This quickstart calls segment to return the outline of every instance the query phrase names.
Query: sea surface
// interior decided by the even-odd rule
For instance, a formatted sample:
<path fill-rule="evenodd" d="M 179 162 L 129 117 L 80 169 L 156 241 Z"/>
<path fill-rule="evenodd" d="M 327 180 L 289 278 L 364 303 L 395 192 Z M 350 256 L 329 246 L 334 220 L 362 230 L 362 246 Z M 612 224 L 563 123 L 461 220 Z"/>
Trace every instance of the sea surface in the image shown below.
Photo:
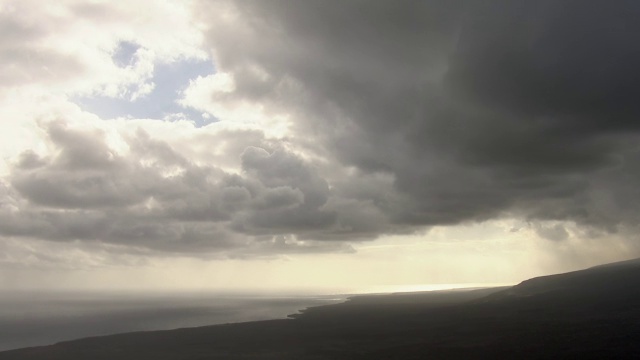
<path fill-rule="evenodd" d="M 218 324 L 273 319 L 283 318 L 308 307 L 337 303 L 346 300 L 347 295 L 303 295 L 206 293 L 152 294 L 67 292 L 61 293 L 39 292 L 22 292 L 18 293 L 0 293 L 0 351 L 24 347 L 53 344 L 57 342 L 87 337 L 137 331 L 162 330 Z"/>

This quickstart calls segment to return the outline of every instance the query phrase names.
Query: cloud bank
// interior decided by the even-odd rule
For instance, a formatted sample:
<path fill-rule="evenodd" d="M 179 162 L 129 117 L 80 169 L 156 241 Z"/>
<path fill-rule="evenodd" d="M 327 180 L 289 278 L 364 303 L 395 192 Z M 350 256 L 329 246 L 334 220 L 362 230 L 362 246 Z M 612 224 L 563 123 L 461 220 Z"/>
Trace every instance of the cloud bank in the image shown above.
<path fill-rule="evenodd" d="M 135 10 L 104 3 L 68 2 L 41 8 L 30 2 L 3 1 L 0 14 L 7 29 L 0 36 L 0 90 L 5 106 L 3 161 L 0 197 L 0 236 L 58 241 L 94 242 L 169 253 L 196 255 L 218 253 L 241 257 L 304 252 L 351 252 L 351 244 L 389 234 L 408 234 L 434 227 L 512 217 L 533 223 L 551 221 L 554 226 L 534 225 L 539 236 L 561 242 L 570 235 L 561 222 L 570 222 L 588 232 L 630 232 L 635 229 L 640 211 L 638 136 L 640 108 L 636 97 L 640 84 L 639 6 L 635 2 L 523 1 L 306 1 L 189 1 L 179 6 L 160 1 L 135 2 Z M 175 96 L 176 104 L 216 121 L 201 127 L 178 113 L 163 119 L 100 118 L 73 104 L 73 97 L 95 95 L 126 98 L 133 102 L 156 89 L 154 70 L 158 64 L 209 58 L 216 72 L 190 80 Z M 130 63 L 121 63 L 122 44 L 133 44 Z M 135 16 L 138 8 L 152 9 L 144 21 Z"/>

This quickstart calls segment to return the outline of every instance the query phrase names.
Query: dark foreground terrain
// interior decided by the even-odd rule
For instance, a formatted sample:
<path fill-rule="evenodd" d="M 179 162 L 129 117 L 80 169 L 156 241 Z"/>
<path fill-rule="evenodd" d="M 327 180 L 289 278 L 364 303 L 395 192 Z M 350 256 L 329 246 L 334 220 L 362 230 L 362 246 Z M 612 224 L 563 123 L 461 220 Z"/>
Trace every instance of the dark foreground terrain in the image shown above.
<path fill-rule="evenodd" d="M 0 352 L 0 359 L 41 360 L 113 359 L 130 360 L 203 359 L 640 359 L 640 259 L 568 273 L 531 279 L 509 288 L 356 297 L 342 304 L 311 308 L 294 319 L 265 321 L 165 331 L 133 333 L 63 342 L 55 345 Z"/>

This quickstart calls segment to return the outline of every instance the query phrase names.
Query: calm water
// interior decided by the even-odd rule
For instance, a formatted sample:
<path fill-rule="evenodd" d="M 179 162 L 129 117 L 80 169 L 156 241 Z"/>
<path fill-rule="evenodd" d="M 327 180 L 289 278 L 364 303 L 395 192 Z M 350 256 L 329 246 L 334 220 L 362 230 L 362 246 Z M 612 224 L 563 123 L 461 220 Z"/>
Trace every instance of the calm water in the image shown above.
<path fill-rule="evenodd" d="M 282 296 L 247 294 L 156 294 L 152 295 L 80 293 L 13 293 L 0 295 L 0 351 L 16 348 L 50 344 L 61 341 L 93 336 L 135 331 L 170 329 L 236 322 L 284 318 L 288 315 L 310 306 L 324 305 L 344 301 L 347 296 Z"/>

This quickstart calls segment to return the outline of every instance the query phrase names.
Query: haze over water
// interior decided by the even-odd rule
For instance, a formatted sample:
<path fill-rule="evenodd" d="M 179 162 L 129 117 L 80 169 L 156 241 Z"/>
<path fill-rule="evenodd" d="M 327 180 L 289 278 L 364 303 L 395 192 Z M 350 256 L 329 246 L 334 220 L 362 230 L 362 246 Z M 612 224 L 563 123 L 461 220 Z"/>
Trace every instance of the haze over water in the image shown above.
<path fill-rule="evenodd" d="M 46 345 L 61 341 L 126 332 L 160 330 L 282 318 L 306 308 L 343 302 L 351 295 L 370 293 L 385 293 L 427 291 L 501 286 L 506 284 L 468 283 L 464 284 L 435 284 L 382 286 L 357 289 L 342 289 L 306 291 L 255 291 L 186 292 L 162 292 L 66 291 L 62 292 L 48 291 L 20 291 L 0 294 L 0 351 L 24 347 Z"/>
<path fill-rule="evenodd" d="M 0 351 L 24 347 L 52 344 L 56 342 L 94 336 L 136 331 L 160 330 L 238 322 L 283 318 L 307 307 L 322 305 L 343 301 L 346 297 L 337 295 L 304 295 L 252 293 L 136 293 L 64 292 L 16 292 L 1 294 L 0 299 Z"/>

